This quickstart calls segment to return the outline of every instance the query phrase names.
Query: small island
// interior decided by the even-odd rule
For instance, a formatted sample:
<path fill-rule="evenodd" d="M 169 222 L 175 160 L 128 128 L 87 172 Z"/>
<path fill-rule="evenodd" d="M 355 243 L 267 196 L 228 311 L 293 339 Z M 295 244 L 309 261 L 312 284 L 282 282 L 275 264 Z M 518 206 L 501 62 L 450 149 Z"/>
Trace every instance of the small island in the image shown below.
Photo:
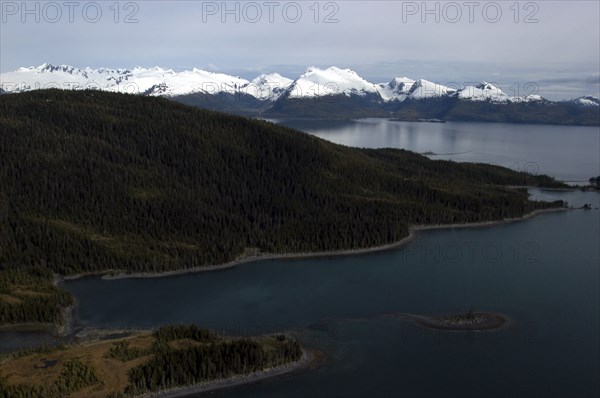
<path fill-rule="evenodd" d="M 393 118 L 389 119 L 390 121 L 407 122 L 414 122 L 433 123 L 446 123 L 446 121 L 442 119 L 432 118 L 418 118 L 408 117 L 404 117 L 402 118 Z"/>
<path fill-rule="evenodd" d="M 474 312 L 472 308 L 468 312 L 460 314 L 455 314 L 439 316 L 410 315 L 411 319 L 418 325 L 426 328 L 447 331 L 474 331 L 493 330 L 501 327 L 507 322 L 506 318 L 498 314 L 485 312 Z"/>

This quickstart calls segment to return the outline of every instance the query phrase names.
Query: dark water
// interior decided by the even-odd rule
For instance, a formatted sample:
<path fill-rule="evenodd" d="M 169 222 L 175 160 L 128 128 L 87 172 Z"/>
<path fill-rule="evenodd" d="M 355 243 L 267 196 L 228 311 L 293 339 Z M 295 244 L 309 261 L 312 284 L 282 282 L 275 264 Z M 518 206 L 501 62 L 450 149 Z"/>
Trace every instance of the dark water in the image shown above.
<path fill-rule="evenodd" d="M 600 127 L 561 126 L 491 123 L 417 123 L 390 121 L 385 119 L 331 120 L 284 119 L 276 122 L 307 132 L 333 142 L 356 147 L 379 148 L 383 147 L 402 148 L 421 153 L 435 153 L 428 156 L 433 159 L 449 159 L 462 162 L 479 162 L 496 164 L 516 170 L 550 175 L 565 181 L 586 181 L 591 177 L 600 174 Z"/>
<path fill-rule="evenodd" d="M 101 327 L 152 327 L 167 323 L 192 322 L 228 333 L 253 335 L 292 329 L 306 345 L 322 350 L 329 360 L 317 369 L 210 395 L 221 397 L 555 397 L 599 397 L 600 337 L 600 211 L 577 210 L 543 215 L 529 220 L 483 228 L 422 231 L 414 241 L 401 249 L 355 256 L 264 261 L 222 271 L 154 279 L 132 279 L 105 281 L 98 278 L 81 279 L 64 284 L 78 299 L 77 317 L 81 323 Z M 284 123 L 342 144 L 371 147 L 401 147 L 459 161 L 481 161 L 533 172 L 543 172 L 568 181 L 585 180 L 600 173 L 599 128 L 447 123 L 443 124 L 411 123 L 365 120 L 361 121 L 288 121 Z M 502 330 L 482 333 L 443 333 L 416 328 L 395 313 L 439 314 L 466 311 L 472 306 L 477 310 L 501 312 L 511 319 Z M 535 198 L 546 200 L 562 199 L 577 207 L 590 202 L 597 208 L 600 204 L 599 193 L 531 191 Z M 2 348 L 33 344 L 48 337 L 33 333 L 26 335 L 2 334 Z"/>
<path fill-rule="evenodd" d="M 357 397 L 380 396 L 471 397 L 495 396 L 534 397 L 598 396 L 599 352 L 599 271 L 600 211 L 574 211 L 546 214 L 529 220 L 490 227 L 425 231 L 406 247 L 390 251 L 354 256 L 314 259 L 264 261 L 218 272 L 154 279 L 132 279 L 109 281 L 91 278 L 68 282 L 66 286 L 79 300 L 78 316 L 81 320 L 99 326 L 153 326 L 164 323 L 192 322 L 237 334 L 252 334 L 294 329 L 305 344 L 323 350 L 329 357 L 328 362 L 316 370 L 214 394 L 220 397 Z M 494 332 L 444 333 L 420 329 L 393 315 L 400 312 L 434 314 L 466 310 L 470 307 L 507 314 L 511 321 L 505 328 Z M 535 191 L 533 195 L 549 199 L 557 197 L 576 205 L 591 202 L 598 207 L 600 194 L 575 192 L 558 193 Z"/>

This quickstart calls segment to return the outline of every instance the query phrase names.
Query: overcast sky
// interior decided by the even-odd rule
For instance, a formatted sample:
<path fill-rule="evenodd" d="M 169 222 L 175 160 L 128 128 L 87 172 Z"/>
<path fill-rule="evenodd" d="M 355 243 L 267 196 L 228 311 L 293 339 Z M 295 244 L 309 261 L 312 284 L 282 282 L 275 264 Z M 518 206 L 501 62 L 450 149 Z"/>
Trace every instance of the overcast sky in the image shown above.
<path fill-rule="evenodd" d="M 309 66 L 335 66 L 352 69 L 368 80 L 376 82 L 387 81 L 396 76 L 423 78 L 445 84 L 461 85 L 484 80 L 497 83 L 510 95 L 530 94 L 532 81 L 539 89 L 539 94 L 554 99 L 586 95 L 600 95 L 600 1 L 496 1 L 427 2 L 424 8 L 421 1 L 346 1 L 324 2 L 304 1 L 209 2 L 195 1 L 146 1 L 120 2 L 116 8 L 113 1 L 29 2 L 1 0 L 0 71 L 7 72 L 22 66 L 36 66 L 46 62 L 58 65 L 122 68 L 159 66 L 179 70 L 197 68 L 224 72 L 250 79 L 263 72 L 276 71 L 291 78 L 297 77 Z"/>

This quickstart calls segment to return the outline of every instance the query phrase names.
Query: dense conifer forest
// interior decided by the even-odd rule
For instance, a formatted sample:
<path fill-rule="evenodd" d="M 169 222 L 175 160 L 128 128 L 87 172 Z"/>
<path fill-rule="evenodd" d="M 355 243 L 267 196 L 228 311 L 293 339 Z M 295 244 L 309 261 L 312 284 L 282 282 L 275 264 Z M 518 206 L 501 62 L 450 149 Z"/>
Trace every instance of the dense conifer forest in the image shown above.
<path fill-rule="evenodd" d="M 126 394 L 137 395 L 144 392 L 162 390 L 184 385 L 191 385 L 209 380 L 227 378 L 237 374 L 246 374 L 253 372 L 299 360 L 302 355 L 302 349 L 299 343 L 294 339 L 284 335 L 277 335 L 269 344 L 253 339 L 245 338 L 223 341 L 208 331 L 199 329 L 193 325 L 185 326 L 169 326 L 161 328 L 155 335 L 156 341 L 152 348 L 153 358 L 149 361 L 130 370 L 129 375 L 130 384 L 126 390 Z M 182 349 L 173 349 L 169 342 L 183 339 L 190 339 L 201 344 L 194 344 Z"/>
<path fill-rule="evenodd" d="M 13 272 L 52 272 L 64 275 L 104 271 L 155 272 L 230 262 L 249 250 L 272 253 L 304 252 L 362 248 L 396 242 L 407 235 L 409 225 L 488 221 L 521 216 L 533 210 L 562 205 L 529 201 L 525 190 L 510 189 L 506 186 L 562 186 L 551 178 L 520 173 L 498 166 L 435 161 L 405 150 L 349 148 L 264 121 L 201 110 L 164 99 L 93 91 L 44 90 L 0 97 L 0 281 L 15 279 Z M 55 309 L 68 304 L 60 294 L 49 311 L 24 311 L 13 298 L 14 287 L 0 284 L 0 323 L 56 319 Z"/>
<path fill-rule="evenodd" d="M 73 299 L 69 293 L 53 285 L 54 274 L 50 269 L 38 267 L 39 268 L 13 269 L 7 269 L 0 271 L 0 325 L 7 324 L 21 324 L 31 322 L 41 323 L 51 325 L 63 323 L 65 315 L 63 309 L 73 303 Z"/>

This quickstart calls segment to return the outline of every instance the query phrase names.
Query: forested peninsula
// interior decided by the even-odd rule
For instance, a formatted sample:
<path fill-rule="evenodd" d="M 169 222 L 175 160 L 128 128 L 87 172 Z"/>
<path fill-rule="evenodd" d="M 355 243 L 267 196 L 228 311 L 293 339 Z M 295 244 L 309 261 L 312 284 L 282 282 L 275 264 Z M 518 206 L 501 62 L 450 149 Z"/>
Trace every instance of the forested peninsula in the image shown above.
<path fill-rule="evenodd" d="M 533 211 L 564 206 L 562 202 L 549 203 L 530 201 L 525 189 L 515 189 L 510 186 L 564 186 L 550 177 L 527 174 L 491 165 L 434 160 L 405 150 L 349 148 L 264 121 L 198 109 L 164 99 L 94 91 L 43 90 L 0 97 L 0 325 L 34 322 L 60 323 L 62 310 L 73 302 L 69 295 L 53 284 L 55 275 L 163 272 L 227 263 L 250 253 L 285 254 L 359 249 L 391 244 L 408 236 L 410 225 L 457 224 L 493 221 L 521 217 Z"/>
<path fill-rule="evenodd" d="M 163 392 L 199 392 L 242 384 L 288 372 L 309 364 L 311 354 L 303 350 L 296 338 L 283 334 L 252 337 L 225 337 L 193 325 L 162 326 L 157 331 L 137 331 L 120 338 L 94 339 L 82 343 L 11 354 L 0 359 L 0 398 L 28 397 L 33 398 L 56 398 L 68 396 L 85 397 L 109 397 L 114 398 L 158 395 Z"/>

